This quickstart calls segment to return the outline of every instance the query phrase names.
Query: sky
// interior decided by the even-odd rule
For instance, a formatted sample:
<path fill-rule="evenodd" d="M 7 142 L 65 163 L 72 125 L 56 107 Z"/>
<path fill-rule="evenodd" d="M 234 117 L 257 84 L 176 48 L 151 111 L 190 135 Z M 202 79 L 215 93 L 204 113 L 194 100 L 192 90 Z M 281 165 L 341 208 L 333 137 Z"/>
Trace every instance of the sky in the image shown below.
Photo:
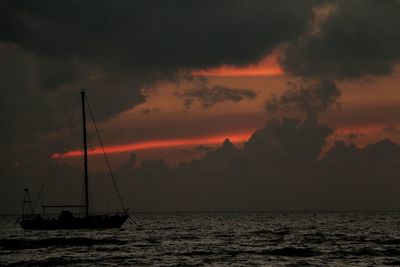
<path fill-rule="evenodd" d="M 325 209 L 400 209 L 400 196 L 395 188 L 400 188 L 400 64 L 400 2 L 396 0 L 379 1 L 365 0 L 300 1 L 278 0 L 259 1 L 231 0 L 207 1 L 111 1 L 107 0 L 87 1 L 14 1 L 0 0 L 0 125 L 0 213 L 18 213 L 24 188 L 29 188 L 34 199 L 45 189 L 39 200 L 41 204 L 80 203 L 82 186 L 82 142 L 79 92 L 84 88 L 126 205 L 133 211 Z M 88 120 L 89 160 L 92 196 L 96 201 L 98 210 L 117 205 L 93 122 Z"/>

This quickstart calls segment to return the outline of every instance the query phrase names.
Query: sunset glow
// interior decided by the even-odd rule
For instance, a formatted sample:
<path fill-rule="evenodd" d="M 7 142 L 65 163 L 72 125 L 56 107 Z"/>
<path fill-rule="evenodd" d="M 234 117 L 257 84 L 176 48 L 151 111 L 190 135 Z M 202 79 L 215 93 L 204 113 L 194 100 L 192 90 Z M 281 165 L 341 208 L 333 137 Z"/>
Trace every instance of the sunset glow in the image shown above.
<path fill-rule="evenodd" d="M 30 1 L 0 0 L 2 28 L 0 32 L 0 86 L 3 93 L 1 98 L 0 205 L 0 267 L 10 265 L 83 264 L 93 262 L 99 265 L 189 265 L 195 263 L 214 266 L 248 265 L 275 266 L 285 265 L 372 266 L 400 265 L 399 256 L 400 189 L 400 30 L 400 1 L 291 0 L 150 1 L 142 0 Z"/>
<path fill-rule="evenodd" d="M 212 145 L 221 144 L 225 139 L 229 139 L 233 143 L 242 143 L 248 140 L 254 131 L 247 131 L 249 132 L 235 133 L 229 133 L 221 135 L 203 137 L 185 138 L 175 139 L 155 140 L 138 142 L 118 145 L 105 146 L 105 150 L 107 154 L 124 153 L 134 151 L 138 151 L 156 149 L 161 149 L 179 147 L 183 147 L 199 145 Z M 382 125 L 374 125 L 374 126 L 351 128 L 344 127 L 344 128 L 336 128 L 336 135 L 344 136 L 356 133 L 361 136 L 382 131 L 383 127 Z M 83 152 L 82 150 L 74 150 L 64 153 L 55 153 L 51 156 L 54 159 L 66 158 L 82 156 Z M 103 153 L 101 147 L 96 147 L 89 149 L 88 154 L 90 156 L 95 155 L 99 155 Z M 357 142 L 361 147 L 365 145 L 363 142 Z"/>
<path fill-rule="evenodd" d="M 229 65 L 223 65 L 217 68 L 212 68 L 210 69 L 193 71 L 192 74 L 196 76 L 202 76 L 223 77 L 228 76 L 232 77 L 253 76 L 274 76 L 283 75 L 284 73 L 282 69 L 277 62 L 275 57 L 267 57 L 259 62 L 259 63 L 243 67 L 237 67 Z"/>
<path fill-rule="evenodd" d="M 180 139 L 158 140 L 146 141 L 134 143 L 118 145 L 106 146 L 104 151 L 108 154 L 121 153 L 133 151 L 137 151 L 151 149 L 155 149 L 176 147 L 180 147 L 196 145 L 206 145 L 221 144 L 224 140 L 228 138 L 231 142 L 236 143 L 241 143 L 247 141 L 250 136 L 251 136 L 252 132 L 246 132 L 242 133 L 238 133 L 207 137 L 187 138 Z M 81 150 L 75 150 L 64 153 L 56 153 L 52 155 L 52 158 L 55 159 L 81 156 L 84 152 Z M 103 153 L 101 147 L 96 147 L 89 150 L 87 155 L 97 155 Z"/>

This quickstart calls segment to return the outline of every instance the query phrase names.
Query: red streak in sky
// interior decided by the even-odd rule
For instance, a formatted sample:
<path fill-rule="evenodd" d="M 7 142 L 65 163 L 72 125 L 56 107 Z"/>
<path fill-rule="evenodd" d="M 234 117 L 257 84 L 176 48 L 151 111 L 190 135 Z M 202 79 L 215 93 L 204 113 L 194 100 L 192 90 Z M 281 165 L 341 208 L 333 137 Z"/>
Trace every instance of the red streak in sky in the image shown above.
<path fill-rule="evenodd" d="M 196 76 L 205 76 L 224 77 L 228 76 L 229 77 L 252 76 L 276 76 L 281 75 L 284 73 L 283 72 L 280 68 L 276 67 L 264 68 L 257 67 L 251 68 L 235 68 L 226 66 L 216 69 L 205 70 L 193 71 L 192 74 Z"/>
<path fill-rule="evenodd" d="M 169 148 L 176 147 L 180 147 L 196 145 L 204 145 L 221 144 L 228 137 L 232 143 L 240 143 L 248 140 L 253 132 L 251 130 L 250 132 L 242 133 L 228 134 L 221 136 L 204 137 L 190 138 L 178 139 L 160 140 L 146 141 L 134 143 L 118 145 L 108 146 L 105 147 L 105 152 L 108 154 L 121 153 L 133 151 L 137 151 L 151 149 Z M 74 150 L 64 153 L 56 153 L 51 156 L 54 159 L 82 156 L 83 152 L 82 150 Z M 87 155 L 97 155 L 103 153 L 101 147 L 96 147 L 89 150 Z"/>
<path fill-rule="evenodd" d="M 277 62 L 276 56 L 271 56 L 266 58 L 255 64 L 242 67 L 233 66 L 227 65 L 223 65 L 219 67 L 203 70 L 198 70 L 192 71 L 192 75 L 197 76 L 206 76 L 223 77 L 228 76 L 232 77 L 251 76 L 274 76 L 283 75 L 284 73 L 282 69 Z"/>

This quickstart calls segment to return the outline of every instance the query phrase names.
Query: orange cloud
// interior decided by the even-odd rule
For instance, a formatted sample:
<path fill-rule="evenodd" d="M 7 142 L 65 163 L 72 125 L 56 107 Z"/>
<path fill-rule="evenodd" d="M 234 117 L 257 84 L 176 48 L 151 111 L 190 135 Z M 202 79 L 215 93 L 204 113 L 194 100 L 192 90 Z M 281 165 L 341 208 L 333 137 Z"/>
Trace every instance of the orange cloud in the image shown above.
<path fill-rule="evenodd" d="M 384 125 L 366 125 L 368 126 L 364 126 L 345 128 L 337 128 L 335 132 L 336 134 L 341 135 L 346 135 L 354 133 L 359 134 L 369 134 L 374 132 L 381 131 L 384 127 Z"/>
<path fill-rule="evenodd" d="M 251 131 L 248 132 L 229 134 L 208 137 L 186 138 L 180 139 L 158 140 L 146 141 L 134 143 L 118 145 L 108 146 L 104 147 L 107 154 L 121 153 L 133 151 L 137 151 L 151 149 L 169 148 L 176 147 L 180 147 L 196 145 L 204 145 L 221 144 L 228 137 L 232 143 L 241 143 L 247 141 L 253 132 Z M 54 159 L 82 156 L 83 152 L 82 150 L 74 150 L 64 153 L 56 153 L 51 156 Z M 97 155 L 103 153 L 101 147 L 96 147 L 89 150 L 87 155 Z"/>
<path fill-rule="evenodd" d="M 256 64 L 250 65 L 243 67 L 237 67 L 229 65 L 223 65 L 219 67 L 203 70 L 196 70 L 192 72 L 193 75 L 198 76 L 208 76 L 219 77 L 232 76 L 230 77 L 237 76 L 237 77 L 244 76 L 272 76 L 283 75 L 284 73 L 282 69 L 277 62 L 276 56 L 271 56 L 265 58 Z"/>

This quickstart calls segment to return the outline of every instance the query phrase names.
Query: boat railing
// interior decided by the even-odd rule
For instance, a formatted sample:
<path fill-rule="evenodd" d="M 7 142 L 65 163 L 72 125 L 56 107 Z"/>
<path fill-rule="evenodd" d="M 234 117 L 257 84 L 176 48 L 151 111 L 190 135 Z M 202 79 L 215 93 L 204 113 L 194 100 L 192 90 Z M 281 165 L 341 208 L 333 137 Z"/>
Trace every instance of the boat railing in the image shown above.
<path fill-rule="evenodd" d="M 57 219 L 60 217 L 60 213 L 41 213 L 43 214 L 37 213 L 32 213 L 28 214 L 22 214 L 20 218 L 23 220 L 38 220 L 43 219 L 47 220 L 52 219 Z M 97 218 L 113 216 L 117 215 L 121 216 L 122 215 L 126 215 L 128 211 L 121 210 L 119 210 L 115 212 L 93 212 L 89 213 L 90 218 L 91 217 L 97 217 Z M 70 212 L 73 216 L 73 218 L 82 218 L 86 217 L 85 213 L 83 212 Z"/>

